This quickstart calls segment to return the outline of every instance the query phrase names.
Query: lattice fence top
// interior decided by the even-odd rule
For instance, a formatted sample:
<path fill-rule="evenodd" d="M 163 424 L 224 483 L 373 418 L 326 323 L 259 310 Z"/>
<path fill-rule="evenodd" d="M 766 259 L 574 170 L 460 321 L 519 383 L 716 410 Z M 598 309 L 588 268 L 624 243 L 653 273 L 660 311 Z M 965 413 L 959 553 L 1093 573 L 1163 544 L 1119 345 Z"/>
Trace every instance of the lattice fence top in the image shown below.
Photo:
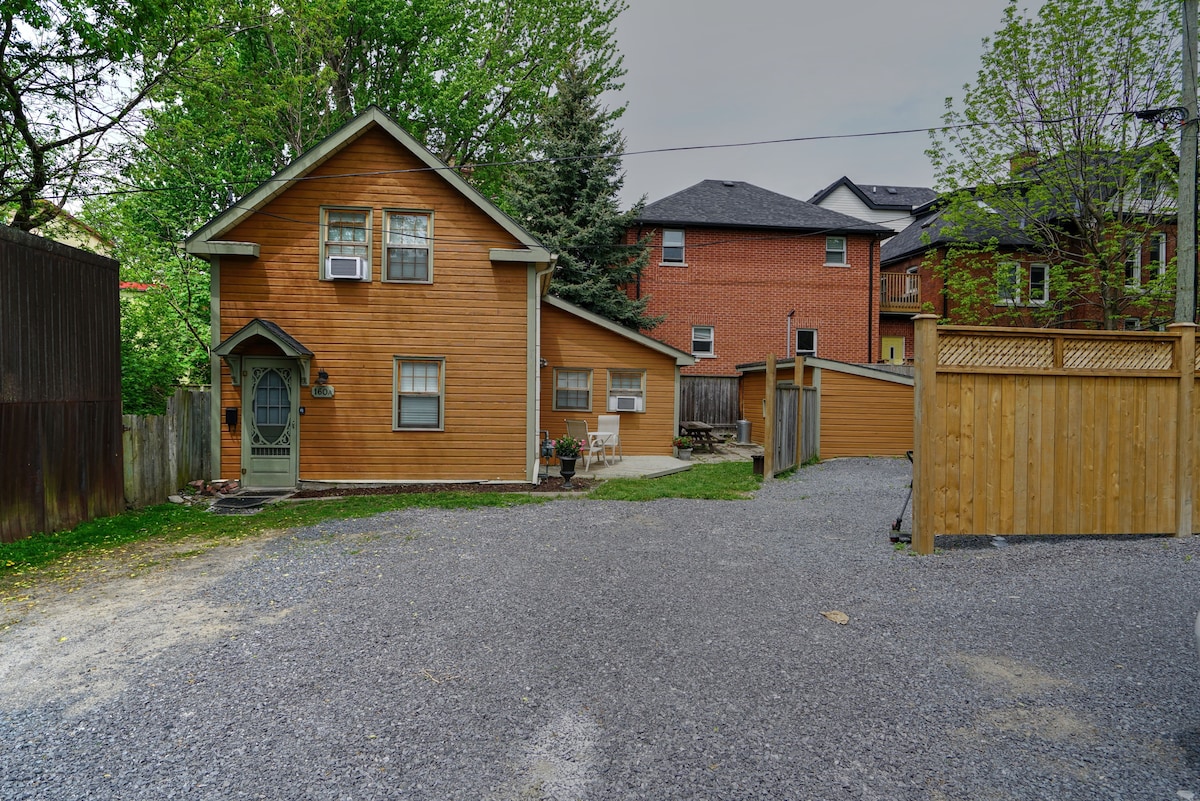
<path fill-rule="evenodd" d="M 1052 369 L 1054 365 L 1054 348 L 1053 339 L 1042 337 L 985 337 L 969 335 L 946 334 L 938 338 L 938 364 L 942 366 L 1032 368 Z"/>
<path fill-rule="evenodd" d="M 1161 340 L 1139 341 L 1104 339 L 1077 339 L 1065 338 L 1063 344 L 1063 367 L 1069 369 L 1147 371 L 1152 370 L 1171 370 L 1173 365 L 1173 343 Z"/>

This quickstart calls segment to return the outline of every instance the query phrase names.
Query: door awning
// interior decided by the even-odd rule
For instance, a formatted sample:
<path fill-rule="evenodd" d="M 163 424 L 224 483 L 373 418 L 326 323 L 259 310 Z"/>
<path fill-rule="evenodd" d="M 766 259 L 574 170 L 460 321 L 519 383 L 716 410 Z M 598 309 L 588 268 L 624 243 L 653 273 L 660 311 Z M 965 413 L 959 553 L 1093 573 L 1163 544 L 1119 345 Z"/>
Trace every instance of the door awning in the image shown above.
<path fill-rule="evenodd" d="M 259 356 L 273 356 L 296 359 L 300 366 L 300 377 L 303 386 L 309 386 L 310 363 L 314 353 L 276 323 L 255 317 L 248 323 L 213 349 L 212 353 L 222 358 L 230 367 L 233 386 L 240 385 L 242 357 L 246 355 Z"/>

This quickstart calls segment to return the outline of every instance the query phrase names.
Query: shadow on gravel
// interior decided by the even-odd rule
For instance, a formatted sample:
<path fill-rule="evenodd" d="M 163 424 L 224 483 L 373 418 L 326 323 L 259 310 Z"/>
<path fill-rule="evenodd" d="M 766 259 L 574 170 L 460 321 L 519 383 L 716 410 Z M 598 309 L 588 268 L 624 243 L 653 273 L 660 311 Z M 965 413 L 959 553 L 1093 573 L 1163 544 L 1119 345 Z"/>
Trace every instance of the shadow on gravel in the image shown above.
<path fill-rule="evenodd" d="M 1200 729 L 1192 729 L 1182 732 L 1177 738 L 1177 744 L 1184 753 L 1184 757 L 1189 768 L 1194 772 L 1200 775 Z"/>

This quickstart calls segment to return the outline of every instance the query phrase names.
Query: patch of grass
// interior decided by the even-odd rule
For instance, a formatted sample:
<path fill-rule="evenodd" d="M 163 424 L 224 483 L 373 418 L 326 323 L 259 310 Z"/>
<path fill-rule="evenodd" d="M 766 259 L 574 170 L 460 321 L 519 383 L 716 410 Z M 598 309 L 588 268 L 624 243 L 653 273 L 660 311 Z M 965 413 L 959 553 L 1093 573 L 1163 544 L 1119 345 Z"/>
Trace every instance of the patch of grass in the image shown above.
<path fill-rule="evenodd" d="M 476 492 L 446 492 L 385 495 L 355 496 L 330 500 L 275 503 L 253 515 L 215 515 L 200 507 L 166 504 L 128 512 L 121 515 L 89 521 L 69 531 L 36 535 L 8 544 L 0 544 L 0 577 L 38 569 L 65 559 L 112 551 L 127 544 L 150 540 L 170 542 L 192 538 L 212 540 L 252 537 L 265 531 L 312 525 L 326 520 L 365 517 L 384 512 L 413 507 L 462 508 L 515 505 L 542 502 L 526 495 Z"/>
<path fill-rule="evenodd" d="M 761 486 L 762 477 L 754 475 L 752 462 L 725 462 L 712 464 L 698 464 L 686 471 L 656 478 L 615 479 L 608 481 L 588 494 L 587 498 L 603 500 L 646 501 L 662 498 L 678 498 L 720 500 L 739 500 L 746 499 Z"/>

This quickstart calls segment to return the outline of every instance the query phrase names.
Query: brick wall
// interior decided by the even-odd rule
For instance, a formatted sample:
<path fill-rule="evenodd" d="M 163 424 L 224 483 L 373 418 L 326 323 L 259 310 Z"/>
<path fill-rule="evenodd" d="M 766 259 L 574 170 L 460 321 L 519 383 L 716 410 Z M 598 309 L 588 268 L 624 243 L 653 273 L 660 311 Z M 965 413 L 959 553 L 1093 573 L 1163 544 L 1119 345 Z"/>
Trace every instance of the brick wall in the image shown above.
<path fill-rule="evenodd" d="M 817 356 L 852 362 L 872 361 L 878 352 L 878 313 L 876 291 L 879 258 L 877 241 L 869 235 L 847 235 L 847 266 L 824 266 L 826 235 L 782 231 L 685 227 L 685 266 L 661 265 L 661 227 L 630 231 L 631 242 L 642 233 L 652 233 L 650 259 L 638 287 L 629 288 L 632 295 L 650 296 L 649 313 L 667 315 L 666 321 L 650 333 L 656 338 L 691 353 L 692 326 L 714 327 L 714 358 L 703 358 L 682 373 L 694 375 L 734 375 L 736 364 L 766 360 L 767 355 L 789 356 L 788 313 L 794 309 L 792 331 L 809 328 L 817 331 Z"/>

